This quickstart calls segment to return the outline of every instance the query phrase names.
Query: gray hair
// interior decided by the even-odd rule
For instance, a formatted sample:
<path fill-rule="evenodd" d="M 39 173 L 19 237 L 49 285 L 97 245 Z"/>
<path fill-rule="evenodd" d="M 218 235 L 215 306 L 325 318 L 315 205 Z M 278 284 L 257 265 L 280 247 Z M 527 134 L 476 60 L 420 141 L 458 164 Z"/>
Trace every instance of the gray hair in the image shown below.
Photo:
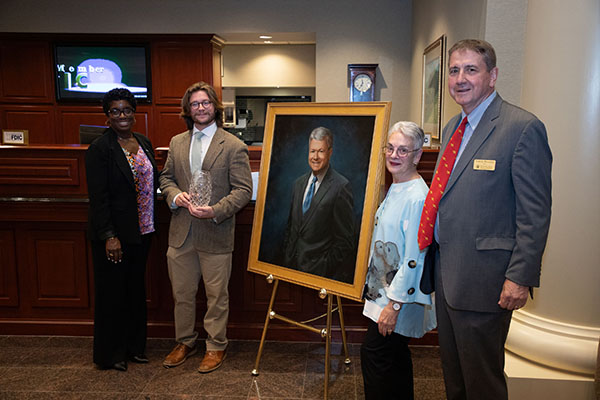
<path fill-rule="evenodd" d="M 422 148 L 424 141 L 424 133 L 422 129 L 416 123 L 408 121 L 399 121 L 392 126 L 388 132 L 388 138 L 394 133 L 398 133 L 402 134 L 408 138 L 411 139 L 415 147 L 413 150 L 418 150 Z"/>
<path fill-rule="evenodd" d="M 448 53 L 448 64 L 449 64 L 451 55 L 456 51 L 466 50 L 470 50 L 477 53 L 482 56 L 483 60 L 486 65 L 488 72 L 496 67 L 496 54 L 494 49 L 492 45 L 488 42 L 484 40 L 474 39 L 464 39 L 454 44 L 450 49 Z"/>
<path fill-rule="evenodd" d="M 309 140 L 309 144 L 311 140 L 317 140 L 319 141 L 326 140 L 327 143 L 329 148 L 333 148 L 333 134 L 328 128 L 322 127 L 317 127 L 310 133 Z"/>

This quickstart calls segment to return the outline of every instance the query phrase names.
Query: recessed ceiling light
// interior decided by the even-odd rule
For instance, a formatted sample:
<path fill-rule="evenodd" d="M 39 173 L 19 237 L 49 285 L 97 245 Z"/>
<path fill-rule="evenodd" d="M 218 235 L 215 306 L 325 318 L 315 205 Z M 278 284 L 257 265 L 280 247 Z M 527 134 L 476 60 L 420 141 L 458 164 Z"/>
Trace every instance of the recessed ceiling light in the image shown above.
<path fill-rule="evenodd" d="M 261 39 L 272 39 L 272 36 L 266 35 L 262 35 L 258 37 Z"/>

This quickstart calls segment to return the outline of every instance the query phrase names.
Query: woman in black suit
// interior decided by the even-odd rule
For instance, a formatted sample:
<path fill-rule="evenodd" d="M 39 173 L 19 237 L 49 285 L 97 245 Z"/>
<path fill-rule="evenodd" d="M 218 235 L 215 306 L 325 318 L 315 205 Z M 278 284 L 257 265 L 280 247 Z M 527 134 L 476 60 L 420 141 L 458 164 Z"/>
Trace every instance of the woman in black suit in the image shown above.
<path fill-rule="evenodd" d="M 145 268 L 152 236 L 156 226 L 155 207 L 158 172 L 156 168 L 152 144 L 145 136 L 131 131 L 135 121 L 136 100 L 129 90 L 118 88 L 107 92 L 103 99 L 103 109 L 108 118 L 106 132 L 89 146 L 85 159 L 87 180 L 90 203 L 88 221 L 94 267 L 95 297 L 94 334 L 93 359 L 99 368 L 127 371 L 127 360 L 139 363 L 149 362 L 145 354 L 146 338 L 146 320 Z"/>

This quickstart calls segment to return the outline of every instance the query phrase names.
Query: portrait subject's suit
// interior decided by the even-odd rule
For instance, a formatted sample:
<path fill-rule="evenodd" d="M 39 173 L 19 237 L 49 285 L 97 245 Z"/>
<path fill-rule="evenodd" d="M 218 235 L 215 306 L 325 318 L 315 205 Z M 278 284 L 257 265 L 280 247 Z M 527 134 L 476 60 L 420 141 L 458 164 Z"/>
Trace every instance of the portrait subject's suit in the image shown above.
<path fill-rule="evenodd" d="M 186 208 L 173 208 L 169 231 L 169 249 L 167 254 L 175 304 L 175 320 L 177 341 L 193 348 L 198 335 L 195 329 L 195 306 L 198 281 L 203 276 L 208 309 L 204 319 L 204 328 L 208 333 L 207 350 L 224 350 L 227 343 L 225 332 L 228 315 L 228 294 L 227 289 L 231 268 L 231 255 L 234 245 L 235 214 L 249 202 L 252 192 L 252 183 L 247 146 L 237 138 L 222 129 L 218 128 L 212 139 L 202 163 L 202 169 L 211 173 L 212 191 L 209 205 L 214 209 L 215 219 L 201 219 L 193 217 Z M 192 131 L 187 131 L 172 138 L 167 159 L 160 177 L 161 190 L 168 205 L 172 205 L 175 198 L 181 192 L 188 192 L 192 177 L 189 156 Z M 191 246 L 198 253 L 198 257 L 190 260 L 180 257 L 178 253 Z M 182 280 L 173 275 L 172 267 L 178 265 L 178 277 L 185 273 Z M 208 268 L 221 264 L 225 265 L 217 271 L 210 271 L 210 278 Z M 202 267 L 196 272 L 198 263 Z"/>
<path fill-rule="evenodd" d="M 442 358 L 447 384 L 452 388 L 453 380 L 473 380 L 466 385 L 482 385 L 480 393 L 498 393 L 506 390 L 502 371 L 504 363 L 503 348 L 512 314 L 498 305 L 504 281 L 508 279 L 523 286 L 539 287 L 541 263 L 549 228 L 551 209 L 551 171 L 552 157 L 543 123 L 530 113 L 506 102 L 497 95 L 485 112 L 455 166 L 439 204 L 439 251 L 435 267 L 436 300 L 441 350 L 445 352 Z M 489 322 L 489 336 L 498 338 L 495 344 L 484 338 L 472 335 L 465 323 L 448 326 L 448 316 L 461 315 L 478 323 L 480 327 Z M 446 144 L 462 119 L 459 115 L 449 121 L 444 130 L 443 137 Z M 453 347 L 445 343 L 473 343 L 472 350 L 458 349 L 455 354 L 447 353 Z M 444 361 L 455 357 L 460 367 L 444 365 Z M 454 397 L 449 393 L 449 398 L 464 398 L 459 395 Z M 500 398 L 490 394 L 490 398 Z"/>
<path fill-rule="evenodd" d="M 309 209 L 303 214 L 302 207 L 305 190 L 312 173 L 307 173 L 296 180 L 293 187 L 292 202 L 284 242 L 284 262 L 285 266 L 324 277 L 352 283 L 354 270 L 354 261 L 356 254 L 352 188 L 350 182 L 330 166 L 311 202 Z"/>

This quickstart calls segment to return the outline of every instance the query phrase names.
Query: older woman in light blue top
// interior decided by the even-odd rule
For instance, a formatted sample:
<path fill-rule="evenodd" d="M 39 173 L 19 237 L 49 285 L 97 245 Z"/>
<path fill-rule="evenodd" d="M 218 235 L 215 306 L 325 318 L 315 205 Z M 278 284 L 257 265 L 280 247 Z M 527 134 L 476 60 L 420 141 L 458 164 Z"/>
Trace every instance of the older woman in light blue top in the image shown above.
<path fill-rule="evenodd" d="M 389 131 L 387 144 L 384 148 L 387 169 L 392 175 L 393 183 L 376 213 L 370 253 L 370 259 L 364 295 L 365 301 L 363 314 L 371 319 L 365 339 L 361 347 L 361 361 L 366 399 L 410 399 L 414 398 L 412 364 L 408 342 L 410 337 L 421 337 L 436 326 L 435 310 L 431 296 L 422 293 L 419 287 L 426 250 L 420 251 L 417 241 L 417 236 L 422 208 L 428 191 L 427 185 L 418 173 L 416 168 L 421 156 L 424 137 L 422 129 L 412 122 L 397 122 Z"/>

